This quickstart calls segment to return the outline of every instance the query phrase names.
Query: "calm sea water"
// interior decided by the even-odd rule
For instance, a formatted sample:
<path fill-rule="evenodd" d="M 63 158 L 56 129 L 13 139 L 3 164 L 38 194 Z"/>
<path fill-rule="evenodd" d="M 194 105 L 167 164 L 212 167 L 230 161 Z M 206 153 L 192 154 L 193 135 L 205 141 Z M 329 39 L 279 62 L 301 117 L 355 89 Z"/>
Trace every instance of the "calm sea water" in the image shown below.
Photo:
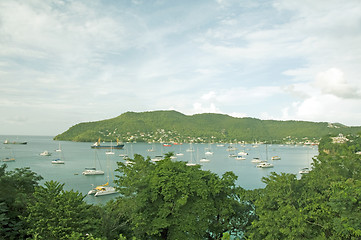
<path fill-rule="evenodd" d="M 125 143 L 125 150 L 114 150 L 115 154 L 111 155 L 105 154 L 106 150 L 99 149 L 95 150 L 90 148 L 91 143 L 60 141 L 53 141 L 52 137 L 42 136 L 0 136 L 0 160 L 6 157 L 15 157 L 15 162 L 7 162 L 8 170 L 23 167 L 30 167 L 31 170 L 41 175 L 44 179 L 41 183 L 48 180 L 55 180 L 65 184 L 65 189 L 78 191 L 85 194 L 94 186 L 106 183 L 109 175 L 110 184 L 112 184 L 118 161 L 125 161 L 118 155 L 125 154 L 132 158 L 133 154 L 139 154 L 152 157 L 164 154 L 168 152 L 183 153 L 183 156 L 179 156 L 173 161 L 181 161 L 198 163 L 201 158 L 205 157 L 211 161 L 202 164 L 202 170 L 209 170 L 220 175 L 228 171 L 233 171 L 238 177 L 237 184 L 246 189 L 252 189 L 261 188 L 265 186 L 261 179 L 273 172 L 281 173 L 281 172 L 298 174 L 299 170 L 304 167 L 310 166 L 313 157 L 318 154 L 317 146 L 272 145 L 255 145 L 248 144 L 244 145 L 236 144 L 232 144 L 238 149 L 235 151 L 226 151 L 228 144 L 222 147 L 217 146 L 217 144 L 192 144 L 193 152 L 185 151 L 190 148 L 190 144 L 174 145 L 170 147 L 165 147 L 161 144 L 133 143 Z M 263 160 L 277 155 L 281 157 L 281 160 L 274 161 L 268 160 L 274 164 L 274 168 L 266 169 L 262 169 L 256 168 L 256 164 L 250 162 L 255 156 Z M 81 174 L 85 167 L 92 167 L 95 165 L 105 171 L 105 175 L 95 176 L 85 176 Z M 90 203 L 103 203 L 115 197 L 117 195 L 109 195 L 100 197 L 86 196 L 85 200 Z M 229 157 L 229 153 L 237 153 L 243 151 L 248 153 L 245 160 L 239 160 Z M 1 144 L 7 139 L 10 141 L 28 141 L 27 145 L 7 144 Z M 60 157 L 65 161 L 65 164 L 52 164 L 51 161 Z M 53 154 L 50 156 L 40 156 L 40 153 L 46 150 Z M 213 153 L 213 155 L 204 155 L 208 147 Z M 60 145 L 62 150 L 60 153 L 55 151 Z M 154 149 L 154 152 L 146 151 L 149 149 Z"/>

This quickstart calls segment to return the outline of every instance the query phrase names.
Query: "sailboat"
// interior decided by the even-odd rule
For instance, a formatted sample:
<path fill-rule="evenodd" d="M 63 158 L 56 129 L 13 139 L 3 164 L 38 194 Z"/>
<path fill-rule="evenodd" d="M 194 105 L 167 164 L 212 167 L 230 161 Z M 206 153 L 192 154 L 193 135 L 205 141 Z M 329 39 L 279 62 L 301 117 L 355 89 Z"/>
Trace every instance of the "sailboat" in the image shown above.
<path fill-rule="evenodd" d="M 272 168 L 275 166 L 272 164 L 267 162 L 268 160 L 268 149 L 266 144 L 266 161 L 260 163 L 255 167 L 260 168 Z"/>
<path fill-rule="evenodd" d="M 11 149 L 11 157 L 6 157 L 3 159 L 1 160 L 4 162 L 14 162 L 15 161 L 15 157 L 13 152 Z"/>
<path fill-rule="evenodd" d="M 107 183 L 103 185 L 99 188 L 99 186 L 96 188 L 97 192 L 95 194 L 96 197 L 106 195 L 113 194 L 117 193 L 116 189 L 113 187 L 109 186 L 108 187 L 109 183 L 108 181 Z"/>
<path fill-rule="evenodd" d="M 82 174 L 87 176 L 92 175 L 104 175 L 104 171 L 100 170 L 97 170 L 96 167 L 96 160 L 98 160 L 100 168 L 101 168 L 99 158 L 97 156 L 96 150 L 94 153 L 95 157 L 94 155 L 94 167 L 90 167 L 86 168 L 85 169 L 82 173 Z"/>
<path fill-rule="evenodd" d="M 154 152 L 155 151 L 155 147 L 153 142 L 152 144 L 152 148 L 151 149 L 147 149 L 148 152 Z"/>
<path fill-rule="evenodd" d="M 207 158 L 207 157 L 203 157 L 198 161 L 201 163 L 205 163 L 210 161 L 211 160 Z M 198 147 L 197 150 L 197 159 L 199 159 L 198 152 Z M 205 151 L 205 155 L 207 156 L 208 155 L 213 155 L 213 151 L 212 154 L 207 154 Z"/>
<path fill-rule="evenodd" d="M 310 169 L 307 167 L 303 168 L 298 172 L 301 174 L 306 174 L 310 172 Z"/>
<path fill-rule="evenodd" d="M 200 158 L 200 162 L 205 163 L 206 162 L 210 162 L 210 160 L 204 157 L 201 159 Z"/>
<path fill-rule="evenodd" d="M 311 169 L 308 167 L 306 167 L 302 168 L 299 172 L 300 175 L 301 173 L 301 175 L 310 173 Z M 307 158 L 308 164 L 307 165 L 309 166 L 310 165 L 309 160 L 309 150 L 307 150 Z"/>
<path fill-rule="evenodd" d="M 159 156 L 155 156 L 155 157 L 151 159 L 151 161 L 156 162 L 163 160 L 163 156 L 161 155 L 157 155 Z"/>
<path fill-rule="evenodd" d="M 175 154 L 177 155 L 175 156 L 183 156 L 184 155 L 181 150 L 181 144 L 179 144 L 179 152 Z"/>
<path fill-rule="evenodd" d="M 255 157 L 250 161 L 253 163 L 261 163 L 266 161 L 259 159 L 261 158 Z"/>
<path fill-rule="evenodd" d="M 208 145 L 210 146 L 206 149 L 207 151 L 206 150 L 205 155 L 213 155 L 213 152 L 211 148 L 211 144 Z"/>
<path fill-rule="evenodd" d="M 238 155 L 234 158 L 237 160 L 245 160 L 246 158 L 245 157 L 241 155 Z"/>
<path fill-rule="evenodd" d="M 51 161 L 52 164 L 65 164 L 65 161 L 63 160 L 64 158 L 62 154 L 62 151 L 60 147 L 60 142 L 59 145 L 59 149 L 56 150 L 56 152 L 59 152 L 59 156 L 58 158 Z"/>
<path fill-rule="evenodd" d="M 61 146 L 59 142 L 59 146 L 58 149 L 54 150 L 57 152 L 61 152 L 62 150 L 61 151 Z"/>
<path fill-rule="evenodd" d="M 260 168 L 272 168 L 275 166 L 272 164 L 267 162 L 264 162 L 260 163 L 255 167 Z"/>
<path fill-rule="evenodd" d="M 1 160 L 4 162 L 11 162 L 15 161 L 15 158 L 13 157 L 7 157 Z"/>
<path fill-rule="evenodd" d="M 239 152 L 238 151 L 238 156 L 245 156 L 249 154 L 243 150 Z"/>
<path fill-rule="evenodd" d="M 189 148 L 185 151 L 188 152 L 194 152 L 194 150 L 191 142 L 189 145 Z"/>
<path fill-rule="evenodd" d="M 108 171 L 107 181 L 105 184 L 101 185 L 99 185 L 88 192 L 89 195 L 93 195 L 93 193 L 95 197 L 107 195 L 118 193 L 117 192 L 115 188 L 116 187 L 109 186 L 109 176 L 110 168 L 109 164 L 109 159 L 107 156 L 107 173 Z"/>
<path fill-rule="evenodd" d="M 196 166 L 197 164 L 192 162 L 192 161 L 189 162 L 185 164 L 188 166 Z"/>
<path fill-rule="evenodd" d="M 4 162 L 14 162 L 15 160 L 15 156 L 11 148 L 10 150 L 11 152 L 10 157 L 6 157 L 1 160 Z"/>
<path fill-rule="evenodd" d="M 51 153 L 49 151 L 45 150 L 45 151 L 39 154 L 42 156 L 51 156 Z"/>
<path fill-rule="evenodd" d="M 98 186 L 94 188 L 88 192 L 88 195 L 101 196 L 106 195 L 113 194 L 117 193 L 115 188 L 110 186 L 109 187 L 109 182 L 106 183 Z"/>
<path fill-rule="evenodd" d="M 65 164 L 65 161 L 64 161 L 59 158 L 52 160 L 52 162 L 50 163 L 55 164 Z"/>
<path fill-rule="evenodd" d="M 191 154 L 190 161 L 187 163 L 185 164 L 188 166 L 195 166 L 198 164 L 194 163 L 193 162 L 193 152 L 194 150 L 190 152 Z"/>

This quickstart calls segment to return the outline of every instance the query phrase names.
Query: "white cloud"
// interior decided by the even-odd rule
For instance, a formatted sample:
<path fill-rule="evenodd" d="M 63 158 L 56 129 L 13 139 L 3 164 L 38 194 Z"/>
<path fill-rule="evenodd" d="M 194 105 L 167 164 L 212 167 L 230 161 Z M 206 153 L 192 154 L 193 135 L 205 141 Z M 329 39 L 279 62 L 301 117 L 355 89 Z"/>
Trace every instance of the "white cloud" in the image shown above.
<path fill-rule="evenodd" d="M 201 99 L 207 101 L 214 99 L 216 97 L 216 93 L 213 91 L 211 91 L 207 93 L 203 95 L 202 95 Z"/>
<path fill-rule="evenodd" d="M 221 113 L 221 111 L 216 107 L 214 103 L 212 103 L 206 104 L 197 102 L 193 104 L 193 108 L 192 110 L 193 114 L 196 113 Z"/>
<path fill-rule="evenodd" d="M 230 116 L 237 118 L 242 118 L 247 117 L 249 116 L 245 113 L 235 112 L 229 113 Z"/>
<path fill-rule="evenodd" d="M 290 103 L 289 106 L 282 109 L 282 117 L 279 119 L 286 120 L 300 120 L 320 122 L 337 122 L 348 125 L 353 126 L 360 126 L 361 114 L 359 110 L 361 107 L 361 102 L 357 99 L 343 98 L 330 94 L 316 94 L 318 95 L 311 96 L 304 100 Z"/>
<path fill-rule="evenodd" d="M 344 77 L 344 73 L 339 69 L 335 68 L 331 68 L 323 72 L 318 73 L 315 80 L 314 85 L 320 89 L 321 89 L 322 93 L 326 94 L 330 94 L 343 98 L 361 98 L 360 90 L 359 90 L 357 86 L 353 86 L 348 83 Z"/>
<path fill-rule="evenodd" d="M 360 95 L 360 90 L 358 86 L 352 85 L 346 80 L 342 70 L 335 68 L 331 68 L 315 74 L 314 81 L 297 83 L 294 83 L 284 88 L 286 92 L 294 96 L 298 97 L 300 101 L 294 101 L 282 109 L 282 115 L 281 119 L 286 120 L 292 119 L 314 121 L 339 122 L 348 125 L 360 125 L 361 115 L 360 111 L 358 110 L 361 106 Z"/>

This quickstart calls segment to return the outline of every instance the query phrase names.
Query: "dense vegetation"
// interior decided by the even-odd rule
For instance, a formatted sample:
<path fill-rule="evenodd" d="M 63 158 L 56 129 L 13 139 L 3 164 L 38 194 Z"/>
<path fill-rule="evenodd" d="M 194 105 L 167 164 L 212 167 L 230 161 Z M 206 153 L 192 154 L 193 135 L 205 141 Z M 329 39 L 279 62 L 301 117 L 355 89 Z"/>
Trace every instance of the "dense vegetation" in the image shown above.
<path fill-rule="evenodd" d="M 319 123 L 302 121 L 285 121 L 263 120 L 251 118 L 236 118 L 220 114 L 197 114 L 192 116 L 188 116 L 175 111 L 156 111 L 152 112 L 144 112 L 140 113 L 130 112 L 125 113 L 115 118 L 101 121 L 82 123 L 75 125 L 63 133 L 56 136 L 54 140 L 87 141 L 95 141 L 99 138 L 106 141 L 114 141 L 118 139 L 125 142 L 132 141 L 136 141 L 157 142 L 161 141 L 166 142 L 172 141 L 177 142 L 228 142 L 241 141 L 252 142 L 256 141 L 289 142 L 295 143 L 303 142 L 307 139 L 311 140 L 319 138 L 328 134 L 336 134 L 340 133 L 347 134 L 356 133 L 361 131 L 361 127 L 347 127 L 340 124 L 331 124 L 324 122 Z"/>
<path fill-rule="evenodd" d="M 116 186 L 121 195 L 104 206 L 89 205 L 83 201 L 84 196 L 76 191 L 63 191 L 63 184 L 51 181 L 39 186 L 38 181 L 42 178 L 26 168 L 6 172 L 6 164 L 0 167 L 0 185 L 3 190 L 0 196 L 0 239 L 7 239 L 120 239 L 230 239 L 230 235 L 237 239 L 361 239 L 361 138 L 357 136 L 347 136 L 348 140 L 343 143 L 333 143 L 330 137 L 323 138 L 319 147 L 319 156 L 314 159 L 312 171 L 298 179 L 295 174 L 279 174 L 273 173 L 262 180 L 267 184 L 264 189 L 246 190 L 234 184 L 237 177 L 230 171 L 221 176 L 208 171 L 202 171 L 199 166 L 190 167 L 181 162 L 175 162 L 170 159 L 171 154 L 167 154 L 164 160 L 155 163 L 137 154 L 128 164 L 118 163 Z"/>

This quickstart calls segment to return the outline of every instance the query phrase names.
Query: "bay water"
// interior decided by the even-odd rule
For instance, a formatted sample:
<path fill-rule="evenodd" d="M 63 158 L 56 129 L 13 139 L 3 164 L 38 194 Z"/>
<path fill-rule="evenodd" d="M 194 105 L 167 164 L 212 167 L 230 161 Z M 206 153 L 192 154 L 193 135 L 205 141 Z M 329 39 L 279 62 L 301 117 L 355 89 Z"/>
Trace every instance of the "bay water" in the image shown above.
<path fill-rule="evenodd" d="M 64 189 L 78 191 L 85 195 L 94 187 L 105 183 L 109 180 L 109 184 L 113 186 L 113 181 L 118 173 L 114 171 L 117 167 L 117 161 L 125 161 L 121 155 L 127 155 L 132 159 L 134 154 L 153 157 L 170 152 L 183 153 L 183 156 L 178 156 L 174 161 L 191 162 L 201 164 L 201 168 L 215 173 L 221 176 L 224 172 L 233 171 L 238 177 L 236 184 L 246 189 L 262 188 L 266 185 L 262 181 L 262 177 L 267 177 L 271 172 L 282 173 L 293 173 L 300 177 L 299 170 L 305 167 L 310 167 L 312 160 L 318 153 L 317 146 L 292 145 L 238 144 L 224 144 L 224 146 L 217 146 L 220 144 L 187 144 L 164 146 L 160 143 L 125 143 L 124 150 L 115 150 L 113 155 L 105 154 L 108 149 L 91 149 L 92 143 L 86 142 L 54 141 L 52 136 L 0 136 L 0 160 L 9 157 L 15 157 L 15 162 L 0 162 L 8 164 L 7 170 L 12 170 L 16 168 L 28 167 L 44 178 L 39 184 L 52 180 L 58 181 L 65 184 Z M 87 195 L 84 200 L 89 203 L 103 204 L 110 199 L 115 198 L 118 194 L 98 197 Z M 81 175 L 86 167 L 94 167 L 105 171 L 105 175 L 89 176 Z M 273 164 L 274 168 L 257 168 L 255 163 L 250 162 L 254 158 L 266 159 Z M 233 157 L 229 157 L 229 154 L 236 154 L 241 151 L 248 152 L 244 160 L 237 160 Z M 6 140 L 20 142 L 27 142 L 27 144 L 1 144 Z M 52 164 L 51 161 L 57 158 L 65 160 L 65 164 Z M 50 152 L 52 156 L 40 156 L 46 150 Z M 271 160 L 271 156 L 280 156 L 281 160 Z M 230 146 L 238 148 L 234 151 L 227 151 Z M 210 162 L 199 162 L 203 158 L 207 158 Z M 212 151 L 213 155 L 205 155 L 206 151 Z M 60 145 L 62 152 L 56 152 Z M 190 147 L 195 151 L 189 152 Z M 102 143 L 107 146 L 111 143 Z"/>

